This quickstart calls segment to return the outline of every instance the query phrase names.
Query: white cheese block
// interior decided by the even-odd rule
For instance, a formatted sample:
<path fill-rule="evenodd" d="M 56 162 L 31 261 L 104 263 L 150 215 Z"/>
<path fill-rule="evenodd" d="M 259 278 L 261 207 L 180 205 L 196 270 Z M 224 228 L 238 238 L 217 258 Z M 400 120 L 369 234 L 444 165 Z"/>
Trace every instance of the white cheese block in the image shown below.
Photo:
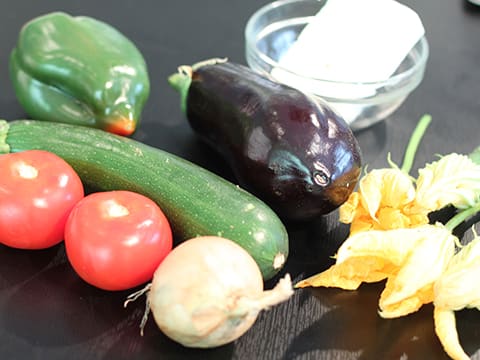
<path fill-rule="evenodd" d="M 388 79 L 395 71 L 412 48 L 421 38 L 425 32 L 421 19 L 412 9 L 394 0 L 327 0 L 327 2 L 300 34 L 297 40 L 279 61 L 279 65 L 299 74 L 312 78 L 348 82 L 375 82 Z"/>

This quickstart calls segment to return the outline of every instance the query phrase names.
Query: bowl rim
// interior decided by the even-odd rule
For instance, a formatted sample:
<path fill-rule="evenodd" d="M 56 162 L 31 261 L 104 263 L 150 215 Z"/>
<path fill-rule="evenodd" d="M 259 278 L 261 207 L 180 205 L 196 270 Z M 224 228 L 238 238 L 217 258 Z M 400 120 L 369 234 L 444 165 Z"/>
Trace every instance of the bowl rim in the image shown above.
<path fill-rule="evenodd" d="M 367 82 L 358 82 L 338 81 L 326 79 L 307 77 L 301 74 L 294 72 L 283 66 L 259 50 L 257 44 L 257 34 L 259 33 L 254 32 L 254 27 L 261 17 L 272 10 L 289 4 L 306 2 L 317 3 L 325 2 L 325 0 L 276 0 L 261 7 L 251 15 L 246 24 L 244 33 L 246 45 L 247 61 L 249 57 L 248 54 L 252 54 L 257 59 L 261 60 L 272 68 L 277 68 L 299 79 L 304 79 L 313 82 L 321 82 L 326 84 L 330 84 L 350 86 L 354 85 L 359 86 L 369 86 L 382 87 L 401 82 L 403 79 L 411 77 L 417 73 L 422 73 L 425 67 L 429 54 L 429 47 L 427 39 L 424 34 L 414 46 L 410 52 L 420 44 L 419 57 L 415 63 L 404 71 L 395 74 L 384 80 Z"/>

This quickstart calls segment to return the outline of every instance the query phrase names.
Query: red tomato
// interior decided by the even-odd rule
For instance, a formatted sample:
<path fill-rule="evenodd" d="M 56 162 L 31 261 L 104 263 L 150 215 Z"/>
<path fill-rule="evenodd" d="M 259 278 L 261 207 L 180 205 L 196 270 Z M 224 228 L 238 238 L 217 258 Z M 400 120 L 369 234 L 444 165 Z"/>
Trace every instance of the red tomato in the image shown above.
<path fill-rule="evenodd" d="M 129 191 L 110 191 L 94 193 L 88 195 L 74 207 L 67 222 L 65 232 L 65 245 L 68 258 L 72 266 L 79 276 L 92 285 L 105 290 L 124 290 L 140 285 L 152 279 L 154 271 L 172 248 L 172 234 L 169 222 L 157 204 L 145 196 Z"/>
<path fill-rule="evenodd" d="M 62 241 L 66 221 L 71 210 L 76 203 L 84 197 L 84 190 L 80 178 L 70 165 L 61 158 L 52 153 L 39 150 L 31 150 L 22 152 L 0 155 L 0 242 L 8 246 L 23 249 L 41 249 L 50 247 Z"/>

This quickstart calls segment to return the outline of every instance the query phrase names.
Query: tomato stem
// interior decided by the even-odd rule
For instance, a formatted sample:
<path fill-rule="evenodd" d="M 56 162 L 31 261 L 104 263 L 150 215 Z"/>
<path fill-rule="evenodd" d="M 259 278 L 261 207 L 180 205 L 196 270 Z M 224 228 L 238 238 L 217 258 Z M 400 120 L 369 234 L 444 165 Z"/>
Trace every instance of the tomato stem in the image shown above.
<path fill-rule="evenodd" d="M 432 119 L 431 115 L 425 113 L 420 119 L 416 127 L 412 133 L 411 137 L 407 145 L 401 170 L 408 174 L 411 170 L 414 161 L 415 155 L 422 138 Z"/>

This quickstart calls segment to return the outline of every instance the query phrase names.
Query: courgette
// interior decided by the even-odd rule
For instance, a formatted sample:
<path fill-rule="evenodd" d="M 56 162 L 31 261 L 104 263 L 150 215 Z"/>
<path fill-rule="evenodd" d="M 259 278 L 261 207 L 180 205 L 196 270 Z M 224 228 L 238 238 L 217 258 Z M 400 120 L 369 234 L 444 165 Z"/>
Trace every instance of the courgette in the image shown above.
<path fill-rule="evenodd" d="M 34 120 L 19 120 L 8 122 L 0 119 L 0 153 L 17 152 L 33 149 L 40 149 L 52 152 L 63 158 L 75 169 L 86 186 L 99 191 L 117 190 L 121 189 L 135 191 L 152 199 L 160 206 L 170 221 L 176 242 L 201 235 L 216 235 L 231 239 L 246 249 L 259 265 L 265 280 L 272 278 L 283 267 L 288 255 L 288 234 L 282 222 L 273 211 L 265 203 L 236 185 L 209 171 L 182 158 L 132 139 L 112 134 L 98 129 L 69 124 L 57 123 Z"/>

